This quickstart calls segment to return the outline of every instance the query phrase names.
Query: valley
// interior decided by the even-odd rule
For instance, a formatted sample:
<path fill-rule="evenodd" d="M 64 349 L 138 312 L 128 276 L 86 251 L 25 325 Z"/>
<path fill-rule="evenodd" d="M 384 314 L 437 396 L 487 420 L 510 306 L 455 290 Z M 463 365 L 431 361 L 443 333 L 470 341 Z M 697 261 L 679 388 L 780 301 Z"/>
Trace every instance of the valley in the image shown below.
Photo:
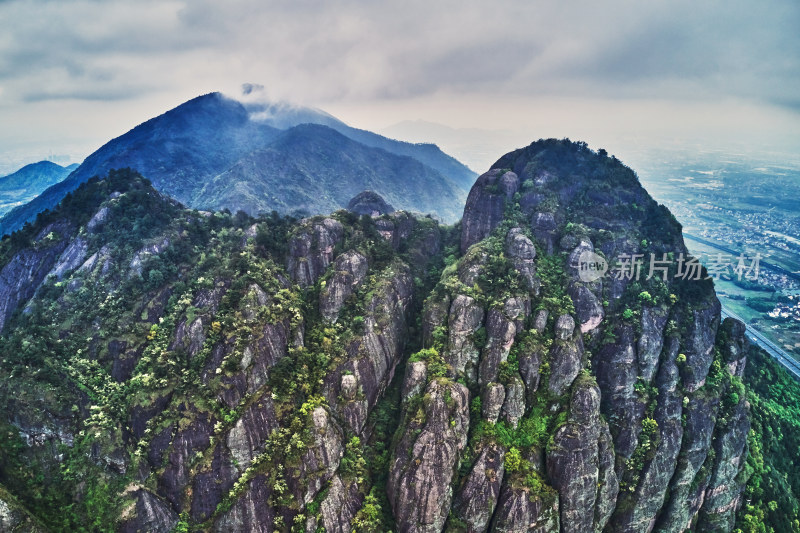
<path fill-rule="evenodd" d="M 639 168 L 642 181 L 657 199 L 667 205 L 683 225 L 688 248 L 708 266 L 722 258 L 735 266 L 741 253 L 750 261 L 758 254 L 762 264 L 757 283 L 740 283 L 732 273 L 715 280 L 718 295 L 725 305 L 795 358 L 800 358 L 800 238 L 800 207 L 795 199 L 800 197 L 800 164 L 791 164 L 791 158 L 781 157 L 786 163 L 778 165 L 749 154 L 730 154 L 715 152 L 649 151 L 635 158 L 648 161 Z"/>

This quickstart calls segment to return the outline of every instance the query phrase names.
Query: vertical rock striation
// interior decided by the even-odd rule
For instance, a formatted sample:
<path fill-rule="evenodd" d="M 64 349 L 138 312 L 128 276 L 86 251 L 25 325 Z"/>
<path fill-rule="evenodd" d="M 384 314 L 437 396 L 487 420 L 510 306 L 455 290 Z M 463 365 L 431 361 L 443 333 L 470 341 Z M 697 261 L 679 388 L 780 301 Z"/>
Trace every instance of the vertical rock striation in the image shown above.
<path fill-rule="evenodd" d="M 228 531 L 571 532 L 731 531 L 742 500 L 749 419 L 741 378 L 748 348 L 743 324 L 721 317 L 711 282 L 680 279 L 674 268 L 649 276 L 647 259 L 688 255 L 676 220 L 647 195 L 630 168 L 577 142 L 547 140 L 505 155 L 471 188 L 461 226 L 451 229 L 401 211 L 380 215 L 368 205 L 362 217 L 343 211 L 298 222 L 199 214 L 179 209 L 138 182 L 144 192 L 131 205 L 149 201 L 148 214 L 167 213 L 132 242 L 105 242 L 114 224 L 144 225 L 119 215 L 129 192 L 93 204 L 80 219 L 56 212 L 6 248 L 0 263 L 0 321 L 2 429 L 4 469 L 0 469 L 0 526 L 13 527 L 39 508 L 3 492 L 26 476 L 62 484 L 47 497 L 130 531 Z M 586 276 L 585 258 L 611 265 L 607 275 Z M 108 502 L 97 503 L 100 489 L 108 491 Z"/>

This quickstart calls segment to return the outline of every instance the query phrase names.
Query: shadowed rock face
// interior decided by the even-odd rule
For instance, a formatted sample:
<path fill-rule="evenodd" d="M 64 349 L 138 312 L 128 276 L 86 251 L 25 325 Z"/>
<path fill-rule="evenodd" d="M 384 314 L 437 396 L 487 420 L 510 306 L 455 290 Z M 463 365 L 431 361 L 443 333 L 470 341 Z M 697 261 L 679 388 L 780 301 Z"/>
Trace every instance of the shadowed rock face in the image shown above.
<path fill-rule="evenodd" d="M 31 232 L 35 239 L 0 258 L 3 320 L 10 331 L 41 335 L 58 382 L 44 381 L 33 364 L 11 366 L 20 389 L 1 365 L 2 429 L 20 436 L 19 453 L 37 476 L 66 486 L 76 510 L 87 502 L 87 485 L 61 478 L 65 452 L 71 468 L 109 489 L 106 513 L 124 531 L 170 531 L 181 522 L 209 531 L 352 530 L 507 532 L 569 532 L 730 531 L 741 500 L 749 423 L 746 399 L 729 394 L 746 366 L 744 326 L 729 319 L 720 324 L 719 304 L 709 284 L 669 278 L 665 281 L 612 276 L 583 280 L 575 260 L 588 250 L 609 260 L 633 253 L 686 253 L 677 224 L 641 187 L 632 172 L 616 161 L 566 141 L 542 141 L 503 157 L 471 190 L 460 232 L 402 212 L 366 218 L 343 212 L 286 223 L 198 215 L 174 205 L 146 237 L 123 244 L 107 240 L 106 229 L 120 223 L 118 204 L 128 197 L 93 195 L 82 218 L 58 211 Z M 17 479 L 0 470 L 0 520 L 25 520 L 25 504 L 4 497 L 3 488 Z M 0 341 L 5 359 L 31 354 L 31 343 L 11 334 Z M 147 211 L 157 214 L 165 200 L 154 195 Z"/>
<path fill-rule="evenodd" d="M 5 531 L 24 531 L 34 533 L 45 533 L 46 530 L 37 522 L 36 518 L 15 499 L 7 490 L 0 486 L 0 530 Z"/>
<path fill-rule="evenodd" d="M 74 254 L 69 249 L 65 252 L 71 235 L 74 230 L 67 221 L 57 221 L 40 230 L 34 239 L 40 245 L 20 250 L 0 269 L 0 332 L 19 305 L 32 297 L 36 290 L 55 266 L 58 272 L 66 270 Z M 67 256 L 62 259 L 62 252 Z"/>
<path fill-rule="evenodd" d="M 522 489 L 515 489 L 506 484 L 502 486 L 500 497 L 491 524 L 491 531 L 501 533 L 546 533 L 560 531 L 560 520 L 558 512 L 558 497 L 553 495 L 544 496 Z"/>
<path fill-rule="evenodd" d="M 465 252 L 473 244 L 478 242 L 490 234 L 493 229 L 502 222 L 504 215 L 504 205 L 511 200 L 519 188 L 519 177 L 512 172 L 504 172 L 499 169 L 493 169 L 480 176 L 471 190 L 466 202 L 465 213 L 462 224 L 461 250 Z M 474 214 L 474 216 L 466 217 L 467 213 Z"/>
<path fill-rule="evenodd" d="M 389 204 L 377 193 L 373 191 L 363 191 L 350 200 L 347 206 L 347 210 L 359 215 L 377 216 L 393 212 L 395 209 Z"/>
<path fill-rule="evenodd" d="M 452 508 L 455 515 L 465 522 L 468 528 L 479 531 L 487 530 L 498 501 L 501 484 L 504 474 L 504 462 L 505 450 L 495 444 L 484 448 L 476 460 L 470 472 L 464 479 L 456 495 Z"/>
<path fill-rule="evenodd" d="M 150 531 L 168 531 L 175 527 L 178 521 L 178 516 L 168 505 L 150 492 L 144 489 L 140 489 L 135 492 L 135 509 L 131 518 L 123 521 L 120 530 L 127 533 L 144 533 Z"/>

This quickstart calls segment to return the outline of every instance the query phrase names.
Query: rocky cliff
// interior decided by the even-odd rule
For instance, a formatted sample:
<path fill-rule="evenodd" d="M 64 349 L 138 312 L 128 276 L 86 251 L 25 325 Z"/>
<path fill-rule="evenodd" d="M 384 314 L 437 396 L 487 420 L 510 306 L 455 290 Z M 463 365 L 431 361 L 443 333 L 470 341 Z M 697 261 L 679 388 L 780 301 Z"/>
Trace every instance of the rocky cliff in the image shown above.
<path fill-rule="evenodd" d="M 740 499 L 748 427 L 745 397 L 737 394 L 743 367 L 729 363 L 726 354 L 741 354 L 745 339 L 740 323 L 720 323 L 719 305 L 710 282 L 677 278 L 678 258 L 688 258 L 677 222 L 647 195 L 632 172 L 617 161 L 566 141 L 543 141 L 504 156 L 472 188 L 462 222 L 461 247 L 465 257 L 446 270 L 425 306 L 426 351 L 417 375 L 427 376 L 425 384 L 415 384 L 416 395 L 406 399 L 391 474 L 390 493 L 399 531 L 487 531 L 643 531 L 730 531 Z M 578 272 L 584 253 L 595 254 L 612 265 L 605 278 L 586 280 Z M 445 424 L 438 422 L 437 397 L 445 390 L 454 398 Z M 641 273 L 623 266 L 633 256 L 642 260 Z M 662 261 L 663 271 L 648 271 L 650 254 Z M 427 480 L 421 494 L 404 488 Z"/>
<path fill-rule="evenodd" d="M 2 518 L 53 530 L 184 531 L 454 531 L 551 532 L 730 531 L 742 498 L 749 419 L 741 382 L 746 342 L 741 324 L 721 318 L 711 282 L 681 279 L 678 269 L 688 258 L 677 221 L 645 193 L 630 168 L 579 143 L 549 140 L 505 155 L 472 188 L 460 227 L 447 227 L 400 211 L 375 217 L 344 212 L 300 220 L 205 213 L 183 209 L 134 176 L 114 176 L 82 186 L 69 201 L 1 245 L 4 335 L 0 341 L 0 401 L 3 406 L 0 482 L 10 492 Z M 606 276 L 586 278 L 586 257 L 611 265 Z M 626 274 L 625 257 L 645 258 L 640 276 Z M 662 261 L 658 273 L 648 271 L 650 254 Z"/>

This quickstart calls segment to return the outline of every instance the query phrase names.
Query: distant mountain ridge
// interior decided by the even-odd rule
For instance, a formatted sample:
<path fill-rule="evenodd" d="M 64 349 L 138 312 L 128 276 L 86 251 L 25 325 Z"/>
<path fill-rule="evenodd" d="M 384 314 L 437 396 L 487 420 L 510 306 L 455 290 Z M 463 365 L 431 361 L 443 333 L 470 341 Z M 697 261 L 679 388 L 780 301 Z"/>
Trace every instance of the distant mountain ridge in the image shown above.
<path fill-rule="evenodd" d="M 477 174 L 455 158 L 443 152 L 436 144 L 429 142 L 412 142 L 402 141 L 369 131 L 352 127 L 322 110 L 296 106 L 285 103 L 249 103 L 244 105 L 254 119 L 278 129 L 286 129 L 303 124 L 317 124 L 330 127 L 345 136 L 366 146 L 383 149 L 394 154 L 412 157 L 440 172 L 468 191 L 476 179 Z"/>
<path fill-rule="evenodd" d="M 65 167 L 49 161 L 42 161 L 35 163 L 29 164 L 12 173 L 0 178 L 0 215 L 4 214 L 15 207 L 30 201 L 44 190 L 66 178 L 79 165 L 73 164 Z"/>
<path fill-rule="evenodd" d="M 316 124 L 301 124 L 283 132 L 264 148 L 253 151 L 225 171 L 206 182 L 186 203 L 199 208 L 210 209 L 234 205 L 250 213 L 273 209 L 282 212 L 301 214 L 315 214 L 329 212 L 345 207 L 352 198 L 366 189 L 379 189 L 388 201 L 400 209 L 437 214 L 441 219 L 452 222 L 460 217 L 459 199 L 466 196 L 457 185 L 415 158 L 395 154 L 379 148 L 368 147 L 347 137 L 327 126 Z"/>
<path fill-rule="evenodd" d="M 151 180 L 155 187 L 191 207 L 214 209 L 244 210 L 254 214 L 264 211 L 323 213 L 346 206 L 349 199 L 366 188 L 374 189 L 391 201 L 402 209 L 435 213 L 448 222 L 456 221 L 467 192 L 476 176 L 472 171 L 431 144 L 415 144 L 392 140 L 371 132 L 354 128 L 319 110 L 278 103 L 243 103 L 218 93 L 210 93 L 190 100 L 110 141 L 88 157 L 67 179 L 50 187 L 28 204 L 18 207 L 0 219 L 0 233 L 11 233 L 44 210 L 53 208 L 63 197 L 93 176 L 105 176 L 110 169 L 131 167 Z M 336 149 L 354 150 L 358 154 L 352 157 L 335 153 Z M 405 184 L 423 188 L 406 195 Z M 286 179 L 301 177 L 302 186 L 294 186 Z M 286 197 L 276 196 L 276 190 L 295 192 Z M 342 168 L 330 168 L 330 161 L 335 161 Z M 303 127 L 312 122 L 314 127 Z"/>

